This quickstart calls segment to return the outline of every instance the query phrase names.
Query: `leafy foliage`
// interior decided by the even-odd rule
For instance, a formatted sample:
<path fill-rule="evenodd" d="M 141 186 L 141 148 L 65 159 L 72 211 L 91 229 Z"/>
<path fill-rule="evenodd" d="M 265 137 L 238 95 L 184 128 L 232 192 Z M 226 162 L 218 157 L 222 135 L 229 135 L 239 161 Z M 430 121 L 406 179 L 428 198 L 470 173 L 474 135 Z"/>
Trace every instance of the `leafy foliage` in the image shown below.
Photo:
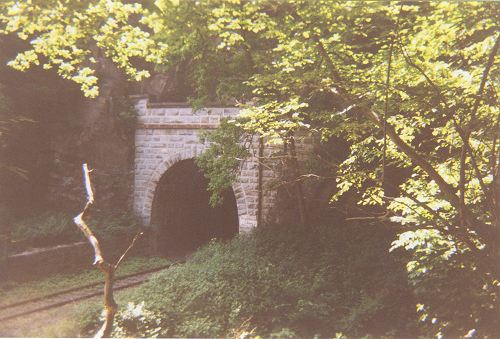
<path fill-rule="evenodd" d="M 403 267 L 394 255 L 389 254 L 381 244 L 388 244 L 393 235 L 375 226 L 362 226 L 346 227 L 326 225 L 311 227 L 277 227 L 260 229 L 254 234 L 241 236 L 225 244 L 213 243 L 197 252 L 186 263 L 164 271 L 142 286 L 131 297 L 133 304 L 119 312 L 116 336 L 207 337 L 220 337 L 255 328 L 254 334 L 268 337 L 273 333 L 288 333 L 298 337 L 315 335 L 326 336 L 339 332 L 358 337 L 368 334 L 376 335 L 414 335 L 416 319 Z"/>
<path fill-rule="evenodd" d="M 484 336 L 492 335 L 488 310 L 498 302 L 498 232 L 500 168 L 498 164 L 500 144 L 499 129 L 500 114 L 496 87 L 500 74 L 496 59 L 499 47 L 498 2 L 370 2 L 323 0 L 295 0 L 284 3 L 268 0 L 246 1 L 198 1 L 194 3 L 162 0 L 146 7 L 115 1 L 95 1 L 83 4 L 75 2 L 57 6 L 51 1 L 33 6 L 10 1 L 0 6 L 5 31 L 20 34 L 21 38 L 32 37 L 32 49 L 20 55 L 12 65 L 22 69 L 39 61 L 39 54 L 48 57 L 46 64 L 56 65 L 62 74 L 80 83 L 89 95 L 95 95 L 97 81 L 85 61 L 91 62 L 91 45 L 81 43 L 91 41 L 131 75 L 145 76 L 131 65 L 131 57 L 139 57 L 171 67 L 190 59 L 189 74 L 195 86 L 195 104 L 214 99 L 252 100 L 252 107 L 246 110 L 245 119 L 234 123 L 241 133 L 226 124 L 227 132 L 216 132 L 209 154 L 217 160 L 205 162 L 211 179 L 211 191 L 216 192 L 233 180 L 237 164 L 229 136 L 237 143 L 242 133 L 267 135 L 276 142 L 300 130 L 319 132 L 323 140 L 339 140 L 348 144 L 349 154 L 336 160 L 335 173 L 339 187 L 331 202 L 338 204 L 343 195 L 354 194 L 364 217 L 390 216 L 392 221 L 400 224 L 400 234 L 393 247 L 405 247 L 414 256 L 407 267 L 419 298 L 419 308 L 431 319 L 430 334 L 460 336 L 475 333 Z M 89 22 L 81 27 L 79 15 Z M 458 285 L 444 285 L 451 280 Z"/>
<path fill-rule="evenodd" d="M 16 69 L 25 70 L 34 65 L 42 65 L 46 69 L 56 68 L 60 76 L 78 83 L 87 97 L 96 97 L 98 93 L 98 79 L 96 70 L 101 53 L 109 58 L 129 76 L 138 81 L 150 75 L 147 69 L 137 69 L 134 59 L 140 58 L 149 62 L 162 63 L 162 55 L 155 42 L 151 37 L 152 33 L 162 28 L 140 3 L 125 3 L 121 1 L 95 0 L 96 1 L 72 2 L 64 4 L 57 1 L 31 1 L 25 2 L 5 1 L 0 4 L 0 33 L 13 34 L 24 40 L 30 39 L 31 48 L 18 54 L 9 64 Z M 165 47 L 161 43 L 159 47 Z"/>
<path fill-rule="evenodd" d="M 431 326 L 431 333 L 457 335 L 484 331 L 482 335 L 492 334 L 491 327 L 481 325 L 492 321 L 489 311 L 498 300 L 498 228 L 498 123 L 500 115 L 495 87 L 500 73 L 495 58 L 499 47 L 498 24 L 495 20 L 498 3 L 427 3 L 413 4 L 373 3 L 368 6 L 358 2 L 316 1 L 291 1 L 279 6 L 269 1 L 217 4 L 208 16 L 217 23 L 208 26 L 220 39 L 226 53 L 248 50 L 256 62 L 246 83 L 253 96 L 254 106 L 246 111 L 245 120 L 235 123 L 248 133 L 259 133 L 280 140 L 298 130 L 319 131 L 324 140 L 334 137 L 349 143 L 350 154 L 340 160 L 335 172 L 339 190 L 332 196 L 335 203 L 346 193 L 357 195 L 358 204 L 367 217 L 388 214 L 393 222 L 401 223 L 400 241 L 394 242 L 394 247 L 403 246 L 414 254 L 413 261 L 408 266 L 409 275 L 415 284 L 426 310 L 430 311 L 441 325 Z M 457 287 L 444 291 L 430 288 L 435 280 L 428 272 L 434 272 L 442 281 L 457 280 Z M 456 300 L 462 306 L 458 312 L 450 300 Z M 397 169 L 395 177 L 388 177 L 389 168 Z M 261 53 L 263 46 L 267 47 L 267 53 Z"/>
<path fill-rule="evenodd" d="M 245 140 L 249 138 L 243 134 L 243 130 L 226 119 L 221 121 L 221 128 L 214 132 L 201 134 L 202 141 L 211 143 L 214 145 L 196 159 L 197 164 L 209 179 L 208 190 L 212 192 L 210 199 L 210 205 L 215 206 L 221 202 L 222 192 L 226 189 L 231 188 L 232 183 L 236 180 L 240 166 L 243 161 L 249 154 Z M 251 142 L 251 138 L 246 142 Z"/>
<path fill-rule="evenodd" d="M 13 224 L 10 237 L 11 237 L 15 248 L 24 249 L 31 247 L 41 247 L 69 243 L 74 241 L 83 240 L 81 233 L 74 223 L 71 216 L 65 213 L 48 212 L 37 216 L 21 220 Z M 132 216 L 126 214 L 121 216 L 97 216 L 89 223 L 95 230 L 96 236 L 105 241 L 111 240 L 118 237 L 129 237 L 135 233 L 137 226 Z"/>
<path fill-rule="evenodd" d="M 73 223 L 71 219 L 68 215 L 61 213 L 54 214 L 52 213 L 47 213 L 35 217 L 26 219 L 18 222 L 12 227 L 11 236 L 14 242 L 22 242 L 28 245 L 40 247 L 74 241 L 80 239 L 80 235 L 78 230 Z"/>
<path fill-rule="evenodd" d="M 397 240 L 393 242 L 393 248 L 403 247 L 412 252 L 412 258 L 408 261 L 407 266 L 409 277 L 417 303 L 416 307 L 422 327 L 429 333 L 452 335 L 466 334 L 487 337 L 495 334 L 500 325 L 497 315 L 494 290 L 488 289 L 483 278 L 476 271 L 476 262 L 448 236 L 436 230 L 416 230 L 418 231 L 401 233 Z"/>

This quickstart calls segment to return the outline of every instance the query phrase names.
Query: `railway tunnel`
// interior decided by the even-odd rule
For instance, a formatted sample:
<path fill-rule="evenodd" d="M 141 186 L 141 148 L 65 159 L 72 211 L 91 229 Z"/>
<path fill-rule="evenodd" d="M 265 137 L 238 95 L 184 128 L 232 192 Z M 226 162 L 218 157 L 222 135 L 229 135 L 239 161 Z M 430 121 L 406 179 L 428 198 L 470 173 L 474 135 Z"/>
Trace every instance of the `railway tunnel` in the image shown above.
<path fill-rule="evenodd" d="M 192 158 L 176 163 L 163 174 L 156 188 L 151 215 L 152 224 L 156 227 L 156 247 L 159 254 L 166 256 L 182 256 L 190 253 L 214 239 L 221 240 L 229 239 L 239 233 L 238 214 L 236 200 L 233 190 L 229 189 L 224 192 L 222 204 L 213 208 L 209 204 L 210 194 L 207 190 L 208 180 Z"/>

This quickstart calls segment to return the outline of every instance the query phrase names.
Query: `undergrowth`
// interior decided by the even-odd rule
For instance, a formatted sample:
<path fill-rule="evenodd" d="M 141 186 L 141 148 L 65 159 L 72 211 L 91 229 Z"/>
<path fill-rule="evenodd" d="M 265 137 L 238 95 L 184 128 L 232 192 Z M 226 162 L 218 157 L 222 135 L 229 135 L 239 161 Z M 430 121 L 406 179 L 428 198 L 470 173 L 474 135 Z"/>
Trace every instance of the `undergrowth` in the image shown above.
<path fill-rule="evenodd" d="M 80 232 L 77 227 L 73 224 L 71 219 L 67 214 L 61 213 L 46 213 L 41 215 L 29 218 L 19 221 L 13 225 L 11 232 L 11 237 L 14 244 L 23 249 L 31 247 L 39 247 L 72 242 L 80 240 Z"/>
<path fill-rule="evenodd" d="M 61 212 L 56 213 L 52 212 L 48 212 L 37 216 L 21 220 L 13 224 L 10 236 L 11 240 L 11 251 L 17 252 L 35 247 L 43 247 L 69 243 L 79 241 L 85 241 L 85 238 L 72 220 L 74 216 Z M 114 216 L 94 216 L 90 219 L 89 224 L 98 238 L 106 241 L 118 237 L 129 237 L 136 231 L 137 227 L 133 217 L 128 214 Z"/>
<path fill-rule="evenodd" d="M 197 252 L 186 263 L 164 271 L 132 293 L 130 303 L 119 310 L 114 336 L 165 337 L 211 337 L 236 336 L 245 333 L 267 337 L 311 337 L 315 335 L 332 337 L 339 333 L 357 337 L 368 335 L 377 336 L 415 336 L 415 316 L 414 305 L 408 288 L 404 266 L 394 253 L 390 254 L 387 250 L 393 234 L 378 226 L 335 226 L 326 225 L 310 227 L 273 227 L 260 229 L 249 235 L 240 236 L 227 243 L 212 243 Z M 84 316 L 84 330 L 90 335 L 99 326 L 96 313 Z"/>

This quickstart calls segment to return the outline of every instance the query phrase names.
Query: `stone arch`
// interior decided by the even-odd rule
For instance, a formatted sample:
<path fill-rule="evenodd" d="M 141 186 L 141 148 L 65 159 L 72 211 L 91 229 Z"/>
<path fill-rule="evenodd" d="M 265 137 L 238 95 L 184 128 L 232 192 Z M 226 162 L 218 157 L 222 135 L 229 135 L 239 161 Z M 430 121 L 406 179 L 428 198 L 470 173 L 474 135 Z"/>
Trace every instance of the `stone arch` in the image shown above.
<path fill-rule="evenodd" d="M 151 215 L 154 197 L 157 186 L 161 178 L 172 166 L 181 161 L 197 158 L 196 157 L 198 153 L 196 149 L 190 149 L 165 157 L 152 173 L 146 185 L 146 192 L 140 210 L 146 225 L 150 223 L 151 219 Z M 252 218 L 249 214 L 246 192 L 239 181 L 231 185 L 236 199 L 236 203 L 239 222 L 239 226 L 240 232 L 254 226 L 249 223 Z"/>

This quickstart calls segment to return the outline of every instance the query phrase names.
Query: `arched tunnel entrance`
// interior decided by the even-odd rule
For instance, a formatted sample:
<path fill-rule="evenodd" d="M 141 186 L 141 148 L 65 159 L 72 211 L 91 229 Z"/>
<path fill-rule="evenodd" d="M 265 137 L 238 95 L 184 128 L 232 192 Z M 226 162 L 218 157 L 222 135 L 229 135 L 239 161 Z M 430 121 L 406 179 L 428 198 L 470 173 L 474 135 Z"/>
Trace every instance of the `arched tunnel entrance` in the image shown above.
<path fill-rule="evenodd" d="M 164 173 L 157 186 L 153 202 L 151 219 L 152 223 L 157 229 L 156 245 L 160 255 L 175 256 L 188 254 L 213 239 L 229 239 L 238 233 L 239 226 L 236 200 L 232 188 L 223 193 L 223 203 L 213 209 L 209 204 L 208 180 L 192 159 L 179 161 Z"/>

